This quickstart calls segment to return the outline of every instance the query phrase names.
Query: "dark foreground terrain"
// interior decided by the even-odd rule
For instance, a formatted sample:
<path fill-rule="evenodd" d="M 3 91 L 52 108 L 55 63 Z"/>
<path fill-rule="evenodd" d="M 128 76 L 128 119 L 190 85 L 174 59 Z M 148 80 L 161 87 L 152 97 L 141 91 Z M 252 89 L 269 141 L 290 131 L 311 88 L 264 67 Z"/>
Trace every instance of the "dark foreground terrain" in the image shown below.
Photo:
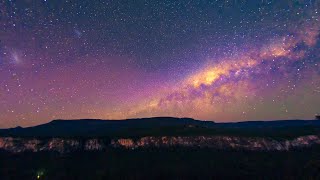
<path fill-rule="evenodd" d="M 159 179 L 163 180 L 172 179 L 261 179 L 269 180 L 274 179 L 285 180 L 304 179 L 313 180 L 320 179 L 320 121 L 305 121 L 301 120 L 287 121 L 226 123 L 218 123 L 194 120 L 189 118 L 156 117 L 156 118 L 135 119 L 120 121 L 84 120 L 73 121 L 65 120 L 58 120 L 38 126 L 25 128 L 20 127 L 0 130 L 0 180 L 23 180 L 34 179 L 63 180 L 126 179 Z"/>
<path fill-rule="evenodd" d="M 190 149 L 180 148 L 170 149 L 166 148 L 125 150 L 126 149 L 109 149 L 104 152 L 76 152 L 65 154 L 47 152 L 14 154 L 3 152 L 0 153 L 0 179 L 4 180 L 15 179 L 50 179 L 54 180 L 61 179 L 124 179 L 320 179 L 320 146 L 315 146 L 311 148 L 289 151 L 272 152 L 246 151 L 226 151 L 207 149 Z"/>

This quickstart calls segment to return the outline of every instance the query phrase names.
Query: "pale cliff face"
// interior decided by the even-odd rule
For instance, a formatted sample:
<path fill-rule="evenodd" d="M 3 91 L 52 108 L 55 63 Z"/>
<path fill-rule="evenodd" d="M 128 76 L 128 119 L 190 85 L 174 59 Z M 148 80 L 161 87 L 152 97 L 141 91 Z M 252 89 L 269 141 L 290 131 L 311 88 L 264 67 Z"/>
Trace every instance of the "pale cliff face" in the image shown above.
<path fill-rule="evenodd" d="M 320 144 L 320 137 L 315 135 L 299 137 L 291 140 L 284 140 L 280 141 L 269 138 L 259 138 L 224 136 L 197 136 L 183 137 L 179 136 L 173 137 L 166 136 L 158 137 L 143 137 L 137 140 L 129 139 L 115 139 L 110 142 L 112 143 L 106 143 L 101 139 L 88 139 L 84 140 L 61 138 L 54 138 L 45 140 L 24 138 L 0 137 L 0 150 L 3 150 L 16 153 L 28 151 L 32 152 L 47 151 L 54 151 L 62 153 L 76 151 L 102 151 L 109 147 L 110 148 L 125 148 L 129 149 L 153 147 L 165 148 L 166 147 L 193 147 L 202 148 L 225 149 L 238 149 L 264 151 L 284 151 L 292 149 L 309 147 L 313 145 Z"/>
<path fill-rule="evenodd" d="M 105 144 L 99 140 L 97 139 L 88 139 L 90 140 L 86 140 L 85 143 L 84 150 L 89 151 L 100 151 L 104 149 L 105 148 Z"/>
<path fill-rule="evenodd" d="M 297 148 L 302 148 L 311 146 L 316 144 L 320 144 L 320 140 L 319 136 L 311 135 L 301 137 L 291 140 L 278 141 L 270 138 L 252 138 L 242 137 L 220 136 L 206 136 L 184 137 L 145 137 L 141 138 L 136 141 L 129 139 L 122 139 L 114 140 L 111 145 L 114 147 L 134 148 L 149 147 L 168 147 L 172 146 L 189 147 L 202 147 L 220 149 L 234 149 L 257 150 L 278 150 L 282 151 Z"/>

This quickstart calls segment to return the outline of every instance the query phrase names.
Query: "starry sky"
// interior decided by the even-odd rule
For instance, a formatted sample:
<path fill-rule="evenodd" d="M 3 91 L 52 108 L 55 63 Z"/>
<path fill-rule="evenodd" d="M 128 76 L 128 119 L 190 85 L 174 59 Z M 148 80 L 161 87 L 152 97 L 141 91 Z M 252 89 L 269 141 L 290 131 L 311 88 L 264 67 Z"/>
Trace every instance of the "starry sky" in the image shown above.
<path fill-rule="evenodd" d="M 320 112 L 320 43 L 319 39 L 320 27 L 320 0 L 199 0 L 195 1 L 163 0 L 159 1 L 147 0 L 112 0 L 0 0 L 0 128 L 20 126 L 31 126 L 48 122 L 54 119 L 75 119 L 86 118 L 117 119 L 159 116 L 189 117 L 198 119 L 222 122 L 253 120 L 298 119 L 313 119 L 314 115 Z"/>

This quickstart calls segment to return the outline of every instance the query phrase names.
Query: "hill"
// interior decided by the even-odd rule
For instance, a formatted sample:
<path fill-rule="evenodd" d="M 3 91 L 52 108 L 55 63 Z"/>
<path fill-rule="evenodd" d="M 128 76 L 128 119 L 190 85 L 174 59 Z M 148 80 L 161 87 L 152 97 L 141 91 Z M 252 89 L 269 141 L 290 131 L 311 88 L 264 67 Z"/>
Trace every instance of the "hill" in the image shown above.
<path fill-rule="evenodd" d="M 121 137 L 130 137 L 151 135 L 155 136 L 172 135 L 221 135 L 254 136 L 295 137 L 300 135 L 319 134 L 320 130 L 320 121 L 316 120 L 290 120 L 268 121 L 254 121 L 230 123 L 216 123 L 212 121 L 202 121 L 189 118 L 159 117 L 154 117 L 152 118 L 131 119 L 123 120 L 110 120 L 90 119 L 68 120 L 54 120 L 48 123 L 32 127 L 23 128 L 19 127 L 0 130 L 0 136 L 29 137 L 108 137 L 112 137 L 116 136 Z"/>

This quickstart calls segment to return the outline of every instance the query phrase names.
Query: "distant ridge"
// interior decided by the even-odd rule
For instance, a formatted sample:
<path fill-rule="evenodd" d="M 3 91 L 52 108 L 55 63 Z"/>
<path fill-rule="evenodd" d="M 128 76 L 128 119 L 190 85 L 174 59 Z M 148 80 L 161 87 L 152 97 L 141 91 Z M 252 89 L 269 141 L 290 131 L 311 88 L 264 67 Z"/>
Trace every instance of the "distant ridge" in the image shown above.
<path fill-rule="evenodd" d="M 272 127 L 290 127 L 297 126 L 320 125 L 320 121 L 316 120 L 300 120 L 296 119 L 298 120 L 281 120 L 263 121 L 245 121 L 241 122 L 225 123 L 217 123 L 218 126 L 229 127 L 240 127 L 238 128 L 249 127 L 261 128 Z"/>
<path fill-rule="evenodd" d="M 212 126 L 214 122 L 210 122 L 195 120 L 191 118 L 185 118 L 163 117 L 154 117 L 150 118 L 141 118 L 121 120 L 113 120 L 91 119 L 64 120 L 58 119 L 45 124 L 24 128 L 16 128 L 4 129 L 0 130 L 0 135 L 5 136 L 102 136 L 121 131 L 131 129 L 139 129 L 158 128 L 162 127 L 183 126 L 191 125 L 207 127 Z"/>
<path fill-rule="evenodd" d="M 35 137 L 33 136 L 42 137 L 58 137 L 71 136 L 80 137 L 97 136 L 120 136 L 124 134 L 128 136 L 135 135 L 143 133 L 147 134 L 151 134 L 155 132 L 164 134 L 169 132 L 171 134 L 186 133 L 195 131 L 198 133 L 224 133 L 226 130 L 234 132 L 240 129 L 241 133 L 254 132 L 262 133 L 265 130 L 269 132 L 274 131 L 274 129 L 281 129 L 286 130 L 286 128 L 300 128 L 300 131 L 308 131 L 302 127 L 306 127 L 320 128 L 320 121 L 314 120 L 290 120 L 268 121 L 252 121 L 228 123 L 216 123 L 212 121 L 203 121 L 190 118 L 160 117 L 152 117 L 150 118 L 141 118 L 121 120 L 82 119 L 74 120 L 54 120 L 48 123 L 31 127 L 24 128 L 20 127 L 0 130 L 0 136 L 26 136 Z"/>

